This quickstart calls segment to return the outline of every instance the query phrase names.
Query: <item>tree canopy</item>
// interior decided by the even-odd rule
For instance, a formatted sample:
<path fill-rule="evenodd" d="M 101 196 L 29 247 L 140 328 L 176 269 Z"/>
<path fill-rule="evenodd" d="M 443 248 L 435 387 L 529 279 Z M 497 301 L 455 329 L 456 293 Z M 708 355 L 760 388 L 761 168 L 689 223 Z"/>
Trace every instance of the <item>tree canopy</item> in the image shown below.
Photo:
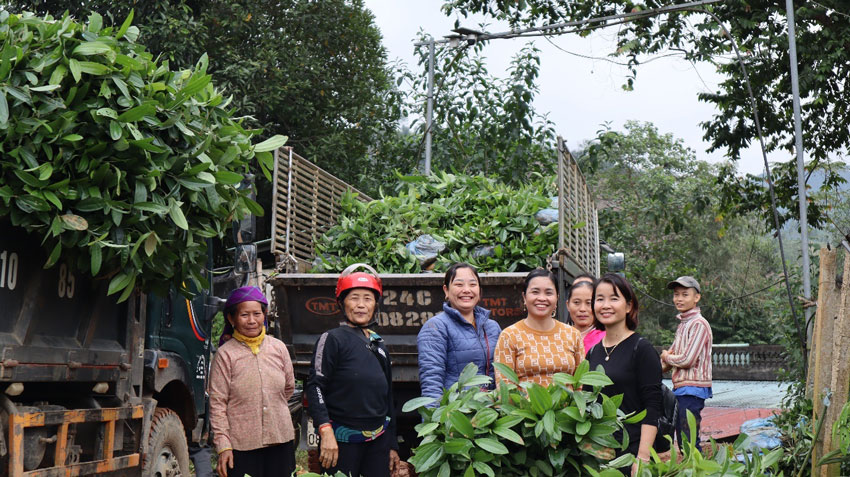
<path fill-rule="evenodd" d="M 183 68 L 193 65 L 205 52 L 209 54 L 209 69 L 225 93 L 233 96 L 233 105 L 240 114 L 247 116 L 246 125 L 263 128 L 265 134 L 285 134 L 298 152 L 344 180 L 357 185 L 373 165 L 369 154 L 381 145 L 382 138 L 391 136 L 401 115 L 399 98 L 379 30 L 361 0 L 325 0 L 320 2 L 253 0 L 242 1 L 178 0 L 171 2 L 138 2 L 131 0 L 93 0 L 75 1 L 7 0 L 5 8 L 12 11 L 26 10 L 61 16 L 67 9 L 73 17 L 86 18 L 91 11 L 123 20 L 132 7 L 136 9 L 135 24 L 140 28 L 140 38 L 154 54 L 169 60 L 172 67 Z"/>
<path fill-rule="evenodd" d="M 611 20 L 590 25 L 580 34 L 588 34 L 595 29 L 617 24 L 617 48 L 611 55 L 627 57 L 634 76 L 628 80 L 628 87 L 634 86 L 641 62 L 648 56 L 670 51 L 680 52 L 686 60 L 711 62 L 726 79 L 720 85 L 720 91 L 699 94 L 699 99 L 717 106 L 717 114 L 701 123 L 712 150 L 723 150 L 733 160 L 739 159 L 741 150 L 758 141 L 749 98 L 741 69 L 734 59 L 732 45 L 724 35 L 716 18 L 704 12 L 712 12 L 726 27 L 742 52 L 759 110 L 768 153 L 776 151 L 791 160 L 794 152 L 794 143 L 789 51 L 785 3 L 765 0 L 729 0 L 705 6 L 703 11 L 696 9 L 643 18 L 626 22 Z M 796 8 L 797 45 L 805 152 L 813 159 L 810 170 L 816 169 L 832 156 L 842 155 L 850 146 L 850 129 L 845 126 L 849 121 L 850 89 L 846 86 L 850 73 L 850 50 L 846 41 L 850 36 L 850 18 L 843 0 L 823 0 L 818 2 L 798 2 Z M 443 8 L 447 14 L 467 15 L 477 13 L 509 21 L 512 25 L 533 26 L 569 21 L 578 21 L 667 6 L 671 2 L 625 0 L 581 2 L 565 0 L 529 0 L 518 2 L 503 0 L 447 0 Z M 788 181 L 788 200 L 780 205 L 796 209 L 797 183 Z M 835 182 L 835 172 L 828 171 L 827 185 Z M 815 215 L 815 224 L 821 217 Z"/>

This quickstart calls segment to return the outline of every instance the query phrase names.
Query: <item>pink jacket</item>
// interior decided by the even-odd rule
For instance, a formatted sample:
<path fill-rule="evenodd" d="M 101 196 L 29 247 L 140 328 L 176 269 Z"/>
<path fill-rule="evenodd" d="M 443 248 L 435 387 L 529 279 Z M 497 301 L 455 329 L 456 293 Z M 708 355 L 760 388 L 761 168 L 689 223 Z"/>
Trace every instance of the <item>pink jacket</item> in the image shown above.
<path fill-rule="evenodd" d="M 217 453 L 230 449 L 245 451 L 294 440 L 294 430 L 288 406 L 288 399 L 292 396 L 295 386 L 294 373 L 288 350 L 282 342 L 267 335 L 261 344 L 259 353 L 255 356 L 248 346 L 232 338 L 218 349 L 213 362 L 210 379 L 210 419 Z"/>
<path fill-rule="evenodd" d="M 711 356 L 713 336 L 710 325 L 700 313 L 699 308 L 694 309 L 677 316 L 680 321 L 671 347 L 666 358 L 665 362 L 673 367 L 672 380 L 674 389 L 685 386 L 706 387 L 712 387 L 712 360 Z"/>

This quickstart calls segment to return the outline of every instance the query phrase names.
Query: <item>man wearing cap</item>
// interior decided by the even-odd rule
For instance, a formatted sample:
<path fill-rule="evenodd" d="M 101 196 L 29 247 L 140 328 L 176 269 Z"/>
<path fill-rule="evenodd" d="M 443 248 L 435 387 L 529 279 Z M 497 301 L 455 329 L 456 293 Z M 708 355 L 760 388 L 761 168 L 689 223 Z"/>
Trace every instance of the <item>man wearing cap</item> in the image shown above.
<path fill-rule="evenodd" d="M 669 350 L 663 350 L 661 354 L 661 363 L 664 371 L 672 370 L 672 381 L 679 408 L 678 419 L 676 426 L 676 433 L 680 448 L 689 437 L 690 431 L 687 421 L 687 410 L 692 413 L 696 421 L 696 444 L 698 450 L 700 443 L 699 434 L 701 415 L 705 400 L 712 397 L 712 365 L 711 356 L 713 336 L 710 325 L 701 314 L 698 305 L 701 295 L 700 285 L 694 277 L 682 276 L 668 283 L 667 288 L 673 290 L 673 302 L 678 312 L 677 318 L 679 322 L 673 343 Z"/>

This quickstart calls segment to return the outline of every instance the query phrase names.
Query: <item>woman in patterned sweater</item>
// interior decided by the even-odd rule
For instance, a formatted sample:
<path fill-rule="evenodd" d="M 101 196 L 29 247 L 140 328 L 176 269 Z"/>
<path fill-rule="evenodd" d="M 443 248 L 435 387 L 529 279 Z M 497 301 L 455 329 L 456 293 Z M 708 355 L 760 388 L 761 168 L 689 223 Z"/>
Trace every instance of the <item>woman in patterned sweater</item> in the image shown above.
<path fill-rule="evenodd" d="M 554 314 L 558 301 L 556 279 L 553 274 L 539 267 L 526 276 L 523 297 L 528 314 L 526 318 L 503 330 L 496 347 L 494 360 L 507 365 L 515 371 L 520 381 L 528 381 L 547 386 L 552 382 L 553 374 L 561 372 L 573 374 L 578 364 L 584 359 L 585 353 L 581 335 L 575 328 L 554 319 Z M 502 378 L 497 371 L 497 382 Z"/>

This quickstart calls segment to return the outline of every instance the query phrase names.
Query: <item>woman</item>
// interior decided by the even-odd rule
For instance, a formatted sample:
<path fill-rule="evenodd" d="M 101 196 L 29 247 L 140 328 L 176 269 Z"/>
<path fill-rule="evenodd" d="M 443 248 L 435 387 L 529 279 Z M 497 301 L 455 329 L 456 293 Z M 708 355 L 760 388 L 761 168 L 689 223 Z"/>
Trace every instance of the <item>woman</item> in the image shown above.
<path fill-rule="evenodd" d="M 574 328 L 553 318 L 558 302 L 556 277 L 542 267 L 530 272 L 525 279 L 525 287 L 522 296 L 528 313 L 526 318 L 505 329 L 502 333 L 495 351 L 495 360 L 512 368 L 516 373 L 520 381 L 531 381 L 546 387 L 550 384 L 555 373 L 561 372 L 573 374 L 578 364 L 584 359 L 585 353 L 580 333 Z"/>
<path fill-rule="evenodd" d="M 308 409 L 320 438 L 320 464 L 327 473 L 341 472 L 347 475 L 370 477 L 387 477 L 396 473 L 399 462 L 396 436 L 390 358 L 380 336 L 368 328 L 375 324 L 379 300 L 382 296 L 382 283 L 373 268 L 363 264 L 355 264 L 343 271 L 337 282 L 335 296 L 346 320 L 337 328 L 323 333 L 316 343 L 306 386 Z M 363 266 L 372 273 L 352 271 Z"/>
<path fill-rule="evenodd" d="M 490 311 L 478 306 L 480 299 L 480 280 L 476 269 L 467 263 L 454 263 L 445 273 L 443 290 L 447 299 L 443 304 L 443 311 L 427 321 L 418 334 L 419 370 L 421 394 L 428 397 L 440 398 L 444 390 L 456 383 L 464 367 L 473 362 L 478 368 L 478 374 L 493 377 L 493 355 L 501 330 L 500 325 L 490 318 Z"/>
<path fill-rule="evenodd" d="M 605 332 L 601 325 L 597 323 L 594 318 L 592 309 L 593 293 L 595 281 L 581 280 L 573 283 L 568 293 L 567 302 L 567 308 L 574 327 L 580 332 L 583 340 L 584 349 L 588 351 L 605 336 Z"/>
<path fill-rule="evenodd" d="M 592 370 L 601 365 L 613 383 L 602 390 L 607 396 L 624 395 L 620 409 L 627 413 L 637 413 L 646 409 L 646 415 L 641 423 L 626 424 L 625 429 L 629 437 L 629 446 L 618 454 L 631 453 L 637 458 L 631 471 L 635 473 L 638 461 L 649 461 L 654 440 L 656 436 L 658 419 L 661 415 L 661 384 L 662 374 L 659 356 L 650 343 L 635 332 L 638 322 L 638 301 L 632 288 L 626 279 L 617 274 L 609 273 L 602 277 L 595 287 L 593 309 L 597 320 L 605 327 L 606 336 L 588 352 L 587 358 Z M 622 431 L 617 431 L 616 439 L 622 438 Z"/>
<path fill-rule="evenodd" d="M 287 348 L 282 342 L 266 334 L 265 323 L 268 302 L 258 287 L 242 287 L 233 291 L 226 302 L 224 315 L 232 327 L 232 337 L 219 347 L 212 365 L 210 379 L 210 418 L 218 459 L 217 470 L 220 477 L 260 477 L 289 475 L 295 470 L 294 443 L 294 430 L 287 403 L 295 388 L 294 372 Z"/>

